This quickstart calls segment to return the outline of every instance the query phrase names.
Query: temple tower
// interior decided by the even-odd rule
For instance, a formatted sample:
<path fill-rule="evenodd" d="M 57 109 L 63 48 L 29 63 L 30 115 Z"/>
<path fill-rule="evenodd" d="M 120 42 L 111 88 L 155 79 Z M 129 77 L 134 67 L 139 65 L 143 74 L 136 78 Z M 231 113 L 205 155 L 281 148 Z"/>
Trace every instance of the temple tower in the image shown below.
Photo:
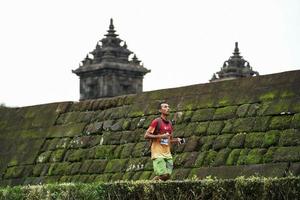
<path fill-rule="evenodd" d="M 87 54 L 86 58 L 81 62 L 80 67 L 71 71 L 80 77 L 80 100 L 95 99 L 105 97 L 110 97 L 122 95 L 139 93 L 143 91 L 143 76 L 151 70 L 145 69 L 135 54 L 131 60 L 129 60 L 129 56 L 133 53 L 127 47 L 126 42 L 118 38 L 113 24 L 113 20 L 111 18 L 108 32 L 103 39 L 100 40 L 93 51 Z"/>
<path fill-rule="evenodd" d="M 240 54 L 238 46 L 238 42 L 235 42 L 235 48 L 233 54 L 228 60 L 224 62 L 223 66 L 220 71 L 214 74 L 213 74 L 212 78 L 209 82 L 214 82 L 228 80 L 245 77 L 251 77 L 255 75 L 259 75 L 259 73 L 255 71 L 253 71 L 248 61 L 244 60 L 242 56 L 240 56 Z"/>

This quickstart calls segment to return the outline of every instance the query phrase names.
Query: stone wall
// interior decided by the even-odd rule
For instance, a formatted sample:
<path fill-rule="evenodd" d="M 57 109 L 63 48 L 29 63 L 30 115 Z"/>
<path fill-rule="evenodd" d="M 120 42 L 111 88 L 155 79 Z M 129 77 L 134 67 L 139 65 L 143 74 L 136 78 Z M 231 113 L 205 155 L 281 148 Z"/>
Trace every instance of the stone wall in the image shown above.
<path fill-rule="evenodd" d="M 257 77 L 228 81 L 196 85 L 178 88 L 146 92 L 136 95 L 132 95 L 88 101 L 76 102 L 65 102 L 18 108 L 0 108 L 0 185 L 11 185 L 59 182 L 83 182 L 148 179 L 153 177 L 151 157 L 146 152 L 148 144 L 143 138 L 144 133 L 152 119 L 157 118 L 157 103 L 161 100 L 167 100 L 173 109 L 170 117 L 176 119 L 175 129 L 174 133 L 175 137 L 186 137 L 186 145 L 173 146 L 174 163 L 175 167 L 172 179 L 183 179 L 202 178 L 210 175 L 222 178 L 233 178 L 239 176 L 261 175 L 271 177 L 282 177 L 291 174 L 300 175 L 300 70 Z"/>

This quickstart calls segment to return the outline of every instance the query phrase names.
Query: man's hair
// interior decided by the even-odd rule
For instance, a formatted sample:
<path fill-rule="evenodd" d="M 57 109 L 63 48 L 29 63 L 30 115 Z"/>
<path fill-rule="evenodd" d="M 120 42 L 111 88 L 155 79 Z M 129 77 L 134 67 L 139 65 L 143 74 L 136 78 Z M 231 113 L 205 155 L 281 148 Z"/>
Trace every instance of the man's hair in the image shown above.
<path fill-rule="evenodd" d="M 165 101 L 160 101 L 158 104 L 158 109 L 159 111 L 162 107 L 162 104 L 167 104 L 167 102 Z"/>

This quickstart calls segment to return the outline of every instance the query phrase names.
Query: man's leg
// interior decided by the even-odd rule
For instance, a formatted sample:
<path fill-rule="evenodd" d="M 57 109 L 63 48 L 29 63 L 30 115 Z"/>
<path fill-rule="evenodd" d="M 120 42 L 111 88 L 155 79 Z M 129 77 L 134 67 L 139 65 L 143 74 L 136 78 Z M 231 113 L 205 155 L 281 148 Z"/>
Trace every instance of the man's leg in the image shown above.
<path fill-rule="evenodd" d="M 158 159 L 153 160 L 153 165 L 154 171 L 157 176 L 154 177 L 153 180 L 161 180 L 165 181 L 169 179 L 173 168 L 173 163 L 172 159 L 156 158 Z"/>

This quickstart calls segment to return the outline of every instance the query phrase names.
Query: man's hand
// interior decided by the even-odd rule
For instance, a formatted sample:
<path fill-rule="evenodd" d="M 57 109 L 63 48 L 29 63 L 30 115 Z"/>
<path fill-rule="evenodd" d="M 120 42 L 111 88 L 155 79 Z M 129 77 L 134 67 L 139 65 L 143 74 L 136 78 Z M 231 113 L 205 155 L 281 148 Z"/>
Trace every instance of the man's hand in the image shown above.
<path fill-rule="evenodd" d="M 170 137 L 170 134 L 169 133 L 165 133 L 165 134 L 158 135 L 161 137 L 159 138 L 166 139 Z"/>

